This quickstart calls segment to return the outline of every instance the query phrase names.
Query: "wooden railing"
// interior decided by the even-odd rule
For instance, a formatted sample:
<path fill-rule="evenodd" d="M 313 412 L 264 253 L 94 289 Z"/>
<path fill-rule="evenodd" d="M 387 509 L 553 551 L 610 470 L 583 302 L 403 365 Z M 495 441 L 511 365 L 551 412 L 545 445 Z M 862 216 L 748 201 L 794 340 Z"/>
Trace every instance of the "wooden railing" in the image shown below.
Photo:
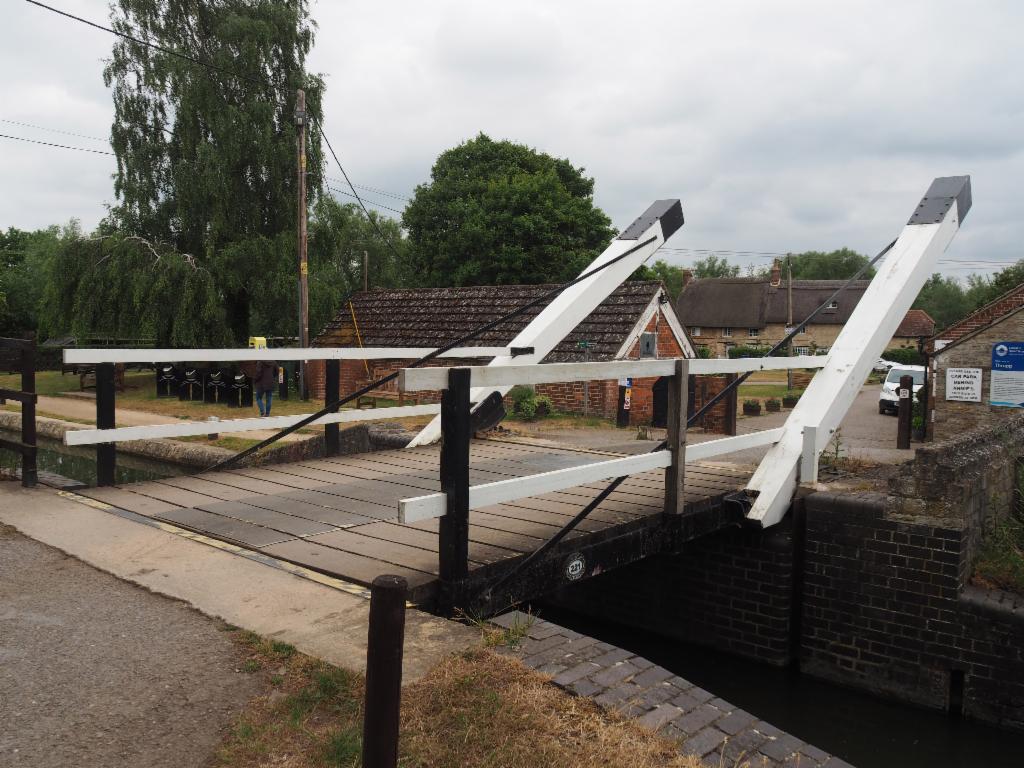
<path fill-rule="evenodd" d="M 827 358 L 822 356 L 735 359 L 674 359 L 468 367 L 403 369 L 398 377 L 399 387 L 403 391 L 442 390 L 441 415 L 442 442 L 440 468 L 441 492 L 403 499 L 399 503 L 399 522 L 410 523 L 439 517 L 439 571 L 443 590 L 454 591 L 454 584 L 468 576 L 469 511 L 601 480 L 661 469 L 666 471 L 664 514 L 682 513 L 686 461 L 700 460 L 749 448 L 776 444 L 784 432 L 782 427 L 686 445 L 688 376 L 771 370 L 824 368 Z M 470 452 L 470 392 L 473 387 L 502 388 L 517 385 L 614 379 L 624 377 L 670 377 L 666 448 L 648 453 L 601 461 L 575 467 L 471 486 L 469 482 Z"/>
<path fill-rule="evenodd" d="M 22 460 L 22 486 L 33 487 L 37 482 L 36 408 L 37 396 L 35 389 L 35 362 L 36 344 L 34 339 L 22 339 L 0 338 L 0 349 L 13 349 L 18 351 L 20 358 L 21 390 L 0 389 L 0 402 L 12 399 L 21 403 L 21 442 L 0 438 L 0 449 L 6 449 L 20 453 Z"/>
<path fill-rule="evenodd" d="M 115 481 L 116 443 L 125 441 L 242 432 L 254 430 L 280 430 L 298 423 L 311 414 L 230 419 L 215 422 L 191 421 L 128 427 L 115 427 L 115 364 L 143 363 L 210 362 L 220 363 L 264 360 L 287 361 L 325 360 L 325 396 L 328 403 L 340 399 L 340 360 L 417 359 L 435 350 L 431 348 L 327 348 L 153 349 L 75 348 L 64 350 L 64 363 L 68 365 L 93 365 L 96 371 L 96 429 L 68 430 L 63 441 L 68 445 L 97 445 L 97 485 L 113 485 Z M 437 414 L 442 406 L 435 404 L 366 409 L 347 409 L 326 414 L 310 423 L 325 426 L 325 454 L 336 456 L 340 449 L 339 424 Z M 515 352 L 509 347 L 464 347 L 451 350 L 439 356 L 446 358 L 482 358 L 509 355 Z"/>

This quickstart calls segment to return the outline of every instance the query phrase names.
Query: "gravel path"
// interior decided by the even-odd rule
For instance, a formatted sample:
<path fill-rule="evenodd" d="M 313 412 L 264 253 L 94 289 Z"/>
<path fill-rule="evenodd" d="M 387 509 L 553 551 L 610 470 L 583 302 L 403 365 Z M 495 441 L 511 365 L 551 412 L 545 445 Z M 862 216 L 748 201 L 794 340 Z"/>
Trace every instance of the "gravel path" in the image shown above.
<path fill-rule="evenodd" d="M 240 670 L 241 657 L 227 634 L 218 630 L 217 623 L 183 605 L 117 579 L 0 525 L 0 756 L 0 765 L 45 768 L 61 766 L 142 768 L 204 766 L 242 705 L 258 692 L 258 679 Z"/>

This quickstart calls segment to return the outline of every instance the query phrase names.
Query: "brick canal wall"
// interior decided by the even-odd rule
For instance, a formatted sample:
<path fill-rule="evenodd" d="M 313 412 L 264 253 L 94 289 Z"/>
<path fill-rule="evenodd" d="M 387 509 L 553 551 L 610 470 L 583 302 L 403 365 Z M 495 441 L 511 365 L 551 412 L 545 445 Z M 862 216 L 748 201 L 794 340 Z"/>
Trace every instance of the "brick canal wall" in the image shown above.
<path fill-rule="evenodd" d="M 641 560 L 629 566 L 565 588 L 551 601 L 574 611 L 641 628 L 690 643 L 711 646 L 772 665 L 785 666 L 793 660 L 790 637 L 793 618 L 794 552 L 791 524 L 787 523 L 764 531 L 732 527 L 686 543 L 680 553 Z"/>
<path fill-rule="evenodd" d="M 637 720 L 640 724 L 678 742 L 681 754 L 698 756 L 708 766 L 750 765 L 759 768 L 774 768 L 781 766 L 811 768 L 851 768 L 849 764 L 789 734 L 640 656 L 562 627 L 514 611 L 494 619 L 495 624 L 510 630 L 507 639 L 515 643 L 503 651 L 518 656 L 527 666 L 552 677 L 552 682 L 572 694 L 590 698 L 602 708 Z"/>
<path fill-rule="evenodd" d="M 553 601 L 575 611 L 777 665 L 796 663 L 807 674 L 927 707 L 962 712 L 969 717 L 1024 731 L 1024 599 L 970 585 L 970 576 L 986 531 L 1011 512 L 1020 495 L 1019 459 L 1024 456 L 1024 416 L 992 429 L 970 432 L 953 441 L 920 448 L 914 462 L 903 465 L 889 483 L 888 493 L 814 493 L 798 501 L 784 523 L 765 531 L 729 529 L 688 543 L 678 554 L 644 561 L 565 589 Z"/>

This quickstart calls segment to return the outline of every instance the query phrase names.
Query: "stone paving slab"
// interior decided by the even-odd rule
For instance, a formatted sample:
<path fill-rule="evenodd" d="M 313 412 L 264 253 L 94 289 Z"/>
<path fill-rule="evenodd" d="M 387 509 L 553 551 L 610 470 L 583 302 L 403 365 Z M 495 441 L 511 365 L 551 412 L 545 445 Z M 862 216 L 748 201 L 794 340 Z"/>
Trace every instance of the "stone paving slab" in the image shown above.
<path fill-rule="evenodd" d="M 849 764 L 781 730 L 642 657 L 521 612 L 513 611 L 492 619 L 493 623 L 522 635 L 515 647 L 508 649 L 528 666 L 552 677 L 553 683 L 573 694 L 593 699 L 602 708 L 635 719 L 643 726 L 678 740 L 681 753 L 698 756 L 708 766 L 732 765 L 739 760 L 760 768 L 799 766 L 803 768 L 853 768 Z"/>

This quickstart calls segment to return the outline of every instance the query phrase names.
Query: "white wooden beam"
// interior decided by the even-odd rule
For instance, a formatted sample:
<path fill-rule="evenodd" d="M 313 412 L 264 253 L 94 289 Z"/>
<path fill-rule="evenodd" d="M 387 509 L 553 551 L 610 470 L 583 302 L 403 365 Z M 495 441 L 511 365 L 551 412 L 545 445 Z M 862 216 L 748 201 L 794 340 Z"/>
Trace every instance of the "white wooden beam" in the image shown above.
<path fill-rule="evenodd" d="M 133 363 L 169 363 L 228 362 L 269 360 L 282 361 L 327 360 L 416 359 L 433 352 L 437 348 L 398 348 L 315 347 L 305 348 L 284 347 L 280 348 L 194 349 L 160 349 L 70 348 L 64 350 L 64 364 Z M 460 347 L 441 354 L 440 357 L 469 359 L 502 356 L 521 360 L 524 356 L 511 357 L 512 351 L 509 347 Z"/>
<path fill-rule="evenodd" d="M 567 489 L 595 481 L 664 468 L 671 464 L 671 451 L 657 451 L 522 477 L 473 486 L 469 490 L 469 510 L 478 509 L 519 499 Z M 446 508 L 444 493 L 435 493 L 399 501 L 399 522 L 410 523 L 443 516 Z"/>
<path fill-rule="evenodd" d="M 582 363 L 557 363 L 518 365 L 512 364 L 500 367 L 482 366 L 470 366 L 473 385 L 481 390 L 506 388 L 518 384 L 537 384 L 561 382 L 616 379 L 626 377 L 656 377 L 674 375 L 675 358 L 653 359 Z M 826 364 L 827 356 L 799 356 L 793 357 L 742 358 L 736 359 L 689 359 L 690 374 L 703 375 L 768 370 L 803 369 L 821 368 Z M 401 391 L 444 390 L 447 386 L 447 368 L 401 369 L 397 386 Z"/>
<path fill-rule="evenodd" d="M 534 354 L 515 358 L 500 356 L 491 361 L 491 366 L 499 367 L 511 365 L 515 362 L 538 363 L 626 279 L 661 247 L 669 237 L 683 225 L 683 213 L 678 200 L 660 200 L 655 203 L 604 250 L 580 275 L 584 274 L 612 261 L 646 240 L 652 239 L 650 243 L 602 270 L 567 288 L 551 301 L 509 344 L 513 347 L 534 347 Z M 440 438 L 440 419 L 435 419 L 410 442 L 410 447 L 433 443 Z M 501 385 L 496 387 L 482 387 L 471 391 L 473 402 L 481 403 L 493 390 L 505 395 L 512 385 Z"/>
<path fill-rule="evenodd" d="M 284 416 L 258 417 L 217 421 L 181 422 L 166 424 L 100 429 L 68 430 L 64 436 L 64 444 L 69 445 L 87 445 L 145 439 L 166 438 L 240 432 L 255 430 L 280 430 L 297 423 L 309 414 Z M 369 409 L 348 409 L 321 417 L 310 424 L 352 423 L 364 421 L 392 419 L 437 414 L 440 410 L 440 404 L 419 405 Z"/>
<path fill-rule="evenodd" d="M 686 455 L 687 461 L 697 461 L 735 452 L 741 450 L 775 444 L 782 436 L 784 428 L 777 428 L 696 443 L 691 442 L 687 444 Z"/>
<path fill-rule="evenodd" d="M 820 441 L 839 427 L 875 362 L 886 346 L 942 254 L 955 235 L 971 204 L 970 177 L 949 177 L 935 180 L 879 269 L 831 348 L 826 367 L 815 376 L 786 421 L 784 434 L 759 465 L 747 487 L 748 495 L 754 498 L 747 517 L 765 527 L 778 523 L 789 508 L 797 483 L 797 471 L 804 448 L 804 426 L 816 426 L 815 448 L 821 450 Z"/>

